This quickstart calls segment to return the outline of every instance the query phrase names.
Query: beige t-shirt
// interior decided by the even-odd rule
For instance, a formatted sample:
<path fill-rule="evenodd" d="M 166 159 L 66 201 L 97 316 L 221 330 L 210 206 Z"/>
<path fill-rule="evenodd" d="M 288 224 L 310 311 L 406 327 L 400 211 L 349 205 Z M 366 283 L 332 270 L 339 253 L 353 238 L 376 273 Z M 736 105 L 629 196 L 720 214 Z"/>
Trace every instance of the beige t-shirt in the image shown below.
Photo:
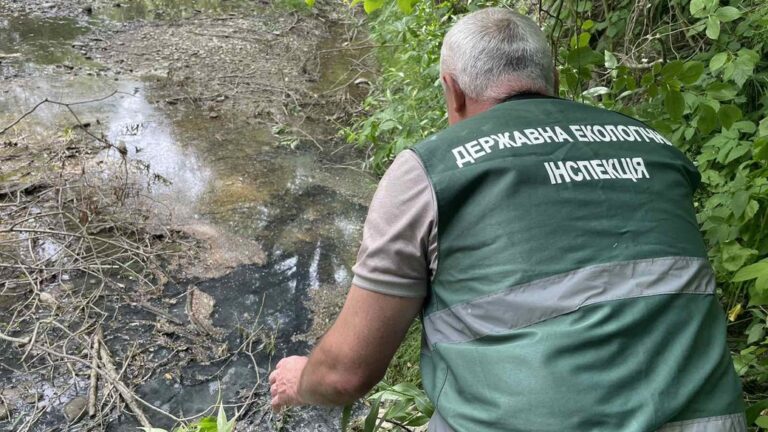
<path fill-rule="evenodd" d="M 435 194 L 421 161 L 413 151 L 403 151 L 396 158 L 381 180 L 369 208 L 363 231 L 363 237 L 356 264 L 353 268 L 354 277 L 352 283 L 361 288 L 385 294 L 406 297 L 426 297 L 429 282 L 437 269 L 437 215 Z"/>

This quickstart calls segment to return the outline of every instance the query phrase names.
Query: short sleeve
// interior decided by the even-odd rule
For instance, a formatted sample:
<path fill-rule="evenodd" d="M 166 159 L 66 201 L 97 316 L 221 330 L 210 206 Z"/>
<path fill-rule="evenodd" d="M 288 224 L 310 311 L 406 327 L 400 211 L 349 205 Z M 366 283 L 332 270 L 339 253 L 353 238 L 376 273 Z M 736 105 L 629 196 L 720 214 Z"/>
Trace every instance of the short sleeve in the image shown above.
<path fill-rule="evenodd" d="M 385 294 L 406 297 L 425 297 L 432 272 L 436 264 L 436 242 L 435 238 L 436 204 L 431 184 L 417 155 L 411 151 L 403 151 L 396 158 L 381 180 L 370 205 L 363 231 L 363 239 L 353 271 L 353 284 L 361 288 Z"/>

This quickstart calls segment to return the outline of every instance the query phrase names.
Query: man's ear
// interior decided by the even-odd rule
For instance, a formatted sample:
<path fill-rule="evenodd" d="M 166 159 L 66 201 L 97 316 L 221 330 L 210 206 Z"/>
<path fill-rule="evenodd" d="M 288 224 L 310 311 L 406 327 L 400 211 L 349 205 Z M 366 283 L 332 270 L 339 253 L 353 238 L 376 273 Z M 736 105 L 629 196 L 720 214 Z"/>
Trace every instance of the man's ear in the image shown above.
<path fill-rule="evenodd" d="M 449 74 L 441 75 L 446 99 L 449 123 L 450 124 L 456 123 L 465 117 L 466 106 L 466 97 L 463 91 L 459 86 L 455 79 Z"/>

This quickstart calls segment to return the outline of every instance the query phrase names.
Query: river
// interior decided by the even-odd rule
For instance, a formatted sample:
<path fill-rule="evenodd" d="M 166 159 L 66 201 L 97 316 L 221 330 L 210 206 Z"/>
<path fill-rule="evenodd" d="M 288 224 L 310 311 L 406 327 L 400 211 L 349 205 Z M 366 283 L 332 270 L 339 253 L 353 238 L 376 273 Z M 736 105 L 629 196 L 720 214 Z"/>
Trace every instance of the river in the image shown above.
<path fill-rule="evenodd" d="M 266 376 L 276 360 L 287 354 L 306 354 L 338 309 L 348 285 L 365 214 L 376 180 L 362 169 L 365 154 L 345 144 L 336 134 L 365 95 L 370 70 L 358 67 L 369 57 L 356 38 L 357 21 L 339 5 L 311 10 L 300 4 L 229 0 L 128 0 L 117 2 L 0 2 L 0 127 L 10 123 L 45 98 L 68 103 L 105 99 L 71 106 L 77 119 L 64 106 L 45 103 L 5 134 L 7 146 L 39 148 L 42 142 L 56 143 L 84 129 L 112 144 L 79 153 L 76 158 L 80 170 L 110 177 L 104 166 L 119 165 L 123 158 L 146 169 L 146 182 L 142 190 L 144 218 L 202 250 L 179 258 L 163 257 L 152 291 L 116 277 L 127 292 L 99 294 L 100 328 L 124 379 L 137 396 L 158 409 L 143 407 L 153 426 L 169 428 L 177 422 L 170 417 L 185 418 L 208 412 L 221 400 L 230 416 L 242 410 L 239 430 L 337 430 L 339 410 L 301 408 L 279 418 L 269 411 Z M 88 430 L 135 431 L 138 425 L 127 406 L 104 391 L 108 383 L 99 383 L 101 415 L 74 420 L 65 410 L 89 395 L 89 369 L 80 363 L 52 366 L 20 359 L 25 350 L 0 341 L 2 403 L 9 412 L 0 427 L 16 431 Z M 0 182 L 35 182 L 53 168 L 46 158 L 28 158 L 10 150 L 4 160 L 0 151 Z M 56 299 L 56 307 L 44 317 L 55 320 L 66 302 L 61 286 L 98 284 L 88 274 L 63 273 L 45 280 L 37 294 L 22 290 L 14 302 L 43 292 Z M 195 292 L 213 307 L 201 318 L 215 329 L 215 337 L 196 328 L 188 297 Z M 12 303 L 0 301 L 0 307 L 10 312 Z M 3 325 L 12 319 L 3 310 Z"/>

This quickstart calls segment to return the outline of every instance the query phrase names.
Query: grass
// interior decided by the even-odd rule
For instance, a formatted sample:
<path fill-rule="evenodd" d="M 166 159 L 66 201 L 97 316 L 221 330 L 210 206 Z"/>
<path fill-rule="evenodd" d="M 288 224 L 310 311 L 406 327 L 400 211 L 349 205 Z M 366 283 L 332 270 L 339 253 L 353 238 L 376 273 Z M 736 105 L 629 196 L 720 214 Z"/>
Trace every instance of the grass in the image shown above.
<path fill-rule="evenodd" d="M 411 383 L 421 388 L 421 376 L 419 366 L 419 360 L 421 348 L 421 334 L 422 326 L 420 321 L 416 320 L 410 327 L 402 344 L 394 356 L 382 382 L 392 385 L 400 383 Z"/>

